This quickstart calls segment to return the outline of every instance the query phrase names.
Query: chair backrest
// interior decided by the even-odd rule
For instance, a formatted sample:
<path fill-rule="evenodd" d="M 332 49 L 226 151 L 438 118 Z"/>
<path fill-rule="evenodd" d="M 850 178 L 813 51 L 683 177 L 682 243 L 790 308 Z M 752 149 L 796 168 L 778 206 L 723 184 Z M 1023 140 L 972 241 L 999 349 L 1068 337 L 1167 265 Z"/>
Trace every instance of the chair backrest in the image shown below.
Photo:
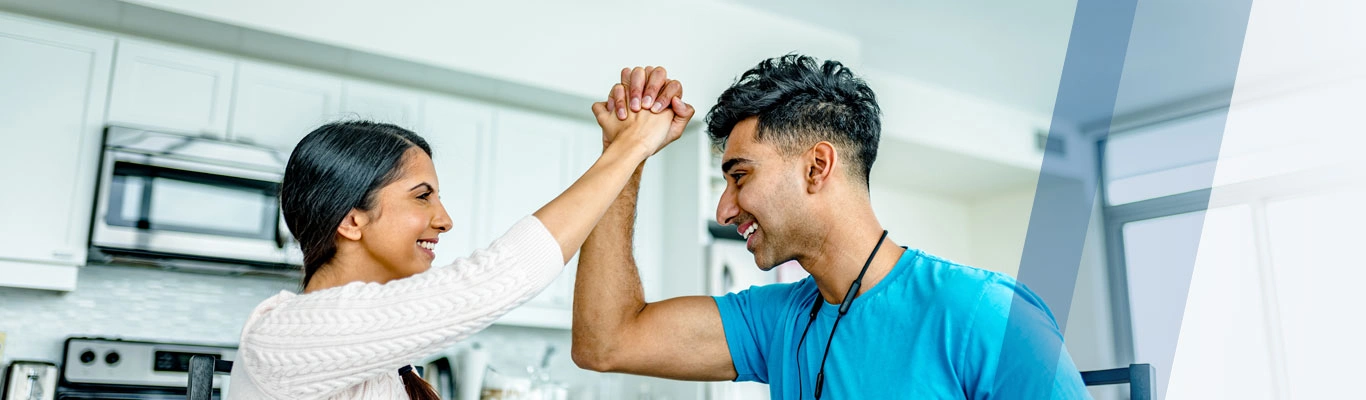
<path fill-rule="evenodd" d="M 213 375 L 217 373 L 230 374 L 233 365 L 233 361 L 220 360 L 215 357 L 206 355 L 196 355 L 191 357 L 188 375 L 187 400 L 213 400 Z"/>
<path fill-rule="evenodd" d="M 1149 364 L 1131 364 L 1129 367 L 1094 371 L 1081 371 L 1082 378 L 1086 386 L 1107 385 L 1129 383 L 1131 400 L 1152 400 L 1155 392 L 1155 383 L 1153 379 L 1155 372 L 1154 368 Z"/>

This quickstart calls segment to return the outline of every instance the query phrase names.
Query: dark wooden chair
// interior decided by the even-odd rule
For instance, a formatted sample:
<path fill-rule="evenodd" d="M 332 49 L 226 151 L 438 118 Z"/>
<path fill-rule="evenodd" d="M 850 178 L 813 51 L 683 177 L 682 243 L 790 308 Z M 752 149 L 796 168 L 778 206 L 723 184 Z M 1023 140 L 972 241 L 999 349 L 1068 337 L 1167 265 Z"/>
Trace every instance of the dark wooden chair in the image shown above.
<path fill-rule="evenodd" d="M 1155 369 L 1149 364 L 1131 364 L 1129 367 L 1094 371 L 1082 371 L 1081 375 L 1086 386 L 1096 386 L 1129 383 L 1130 400 L 1154 400 L 1155 386 Z"/>

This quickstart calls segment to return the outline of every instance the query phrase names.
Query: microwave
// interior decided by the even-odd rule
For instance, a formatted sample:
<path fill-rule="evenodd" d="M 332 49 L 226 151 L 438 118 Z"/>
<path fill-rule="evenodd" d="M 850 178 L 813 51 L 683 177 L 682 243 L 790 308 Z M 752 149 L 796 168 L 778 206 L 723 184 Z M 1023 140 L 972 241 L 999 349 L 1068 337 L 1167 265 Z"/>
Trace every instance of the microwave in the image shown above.
<path fill-rule="evenodd" d="M 289 154 L 276 149 L 206 137 L 119 126 L 106 127 L 90 240 L 90 263 L 137 264 L 207 272 L 246 273 L 299 276 L 303 255 L 285 227 L 279 205 L 279 189 Z"/>

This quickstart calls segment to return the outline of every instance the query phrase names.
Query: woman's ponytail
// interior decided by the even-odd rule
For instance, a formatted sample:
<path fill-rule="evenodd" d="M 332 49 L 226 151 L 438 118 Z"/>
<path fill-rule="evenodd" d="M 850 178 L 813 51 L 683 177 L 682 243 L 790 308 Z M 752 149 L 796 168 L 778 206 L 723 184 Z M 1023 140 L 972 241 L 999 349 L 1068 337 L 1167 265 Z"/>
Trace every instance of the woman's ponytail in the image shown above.
<path fill-rule="evenodd" d="M 439 396 L 431 385 L 420 377 L 414 369 L 410 366 L 403 366 L 399 371 L 405 390 L 411 400 L 441 400 Z"/>

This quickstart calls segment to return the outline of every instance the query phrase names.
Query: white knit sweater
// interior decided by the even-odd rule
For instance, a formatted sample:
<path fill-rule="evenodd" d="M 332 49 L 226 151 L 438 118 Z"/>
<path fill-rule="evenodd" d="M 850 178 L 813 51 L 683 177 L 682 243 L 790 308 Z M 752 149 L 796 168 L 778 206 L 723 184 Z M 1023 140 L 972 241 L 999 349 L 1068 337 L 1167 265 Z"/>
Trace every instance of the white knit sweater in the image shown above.
<path fill-rule="evenodd" d="M 397 369 L 432 355 L 489 326 L 494 320 L 538 294 L 554 280 L 565 264 L 557 241 L 537 218 L 528 215 L 488 247 L 454 263 L 385 284 L 358 282 L 302 295 L 284 291 L 262 302 L 252 313 L 244 327 L 229 386 L 229 399 L 408 399 Z"/>

